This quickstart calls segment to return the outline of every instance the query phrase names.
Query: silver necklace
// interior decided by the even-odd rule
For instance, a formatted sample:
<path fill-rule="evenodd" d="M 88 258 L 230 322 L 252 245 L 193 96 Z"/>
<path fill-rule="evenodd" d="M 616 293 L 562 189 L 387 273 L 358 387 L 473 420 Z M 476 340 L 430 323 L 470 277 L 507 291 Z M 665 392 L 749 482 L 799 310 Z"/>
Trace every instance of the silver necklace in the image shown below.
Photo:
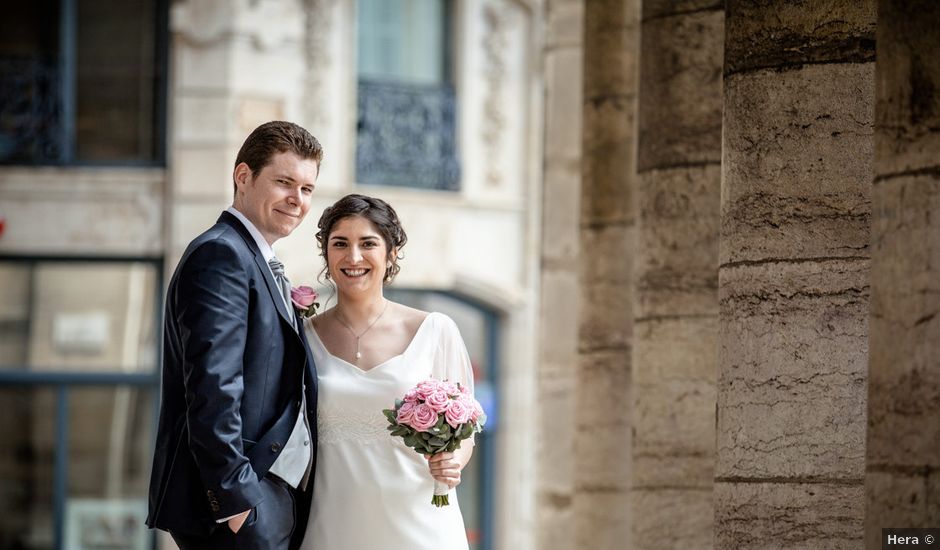
<path fill-rule="evenodd" d="M 361 359 L 360 344 L 360 338 L 372 328 L 384 314 L 388 306 L 389 300 L 385 300 L 385 304 L 382 311 L 359 335 L 354 330 L 340 318 L 339 312 L 337 309 L 336 320 L 351 332 L 356 339 L 356 352 L 355 356 L 357 361 Z"/>

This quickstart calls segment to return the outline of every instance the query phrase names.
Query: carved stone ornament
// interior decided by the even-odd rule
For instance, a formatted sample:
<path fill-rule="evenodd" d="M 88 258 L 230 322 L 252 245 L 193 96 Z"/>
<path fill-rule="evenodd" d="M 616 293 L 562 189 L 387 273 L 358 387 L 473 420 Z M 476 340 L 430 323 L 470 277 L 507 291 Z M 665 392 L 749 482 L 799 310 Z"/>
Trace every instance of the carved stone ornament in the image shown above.
<path fill-rule="evenodd" d="M 206 47 L 236 36 L 248 37 L 254 47 L 262 51 L 270 50 L 287 43 L 300 40 L 304 29 L 301 14 L 302 5 L 299 0 L 184 0 L 173 4 L 170 15 L 170 29 L 190 45 Z"/>
<path fill-rule="evenodd" d="M 503 84 L 506 78 L 507 68 L 505 53 L 508 45 L 506 8 L 494 2 L 488 2 L 483 8 L 483 17 L 485 28 L 482 44 L 484 55 L 484 80 L 486 84 L 483 103 L 483 118 L 481 126 L 481 132 L 487 158 L 486 183 L 490 186 L 496 187 L 502 183 L 502 175 L 499 170 L 500 164 L 499 160 L 502 156 L 502 143 L 507 122 L 504 110 Z"/>

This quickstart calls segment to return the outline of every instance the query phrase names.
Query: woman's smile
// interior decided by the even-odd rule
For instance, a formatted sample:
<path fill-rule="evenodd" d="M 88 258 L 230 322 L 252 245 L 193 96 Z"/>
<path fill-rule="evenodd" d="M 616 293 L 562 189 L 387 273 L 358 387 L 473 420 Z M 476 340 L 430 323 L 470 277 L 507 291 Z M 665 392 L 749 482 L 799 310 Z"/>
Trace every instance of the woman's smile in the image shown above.
<path fill-rule="evenodd" d="M 361 268 L 353 269 L 347 268 L 343 268 L 339 270 L 348 277 L 352 278 L 356 278 L 361 277 L 368 273 L 370 269 Z"/>

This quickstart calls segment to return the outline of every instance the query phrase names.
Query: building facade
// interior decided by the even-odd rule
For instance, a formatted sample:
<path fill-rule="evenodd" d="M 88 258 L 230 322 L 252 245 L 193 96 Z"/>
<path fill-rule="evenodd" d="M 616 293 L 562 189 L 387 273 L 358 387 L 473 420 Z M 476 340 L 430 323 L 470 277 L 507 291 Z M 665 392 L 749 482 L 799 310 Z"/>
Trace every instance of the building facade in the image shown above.
<path fill-rule="evenodd" d="M 320 211 L 351 191 L 378 196 L 394 205 L 409 235 L 400 274 L 391 292 L 397 300 L 447 313 L 459 322 L 473 359 L 478 391 L 492 420 L 460 488 L 469 536 L 474 549 L 524 545 L 531 506 L 534 392 L 538 217 L 539 131 L 538 4 L 518 1 L 140 0 L 115 5 L 95 0 L 52 0 L 9 10 L 0 58 L 5 99 L 0 110 L 0 270 L 2 341 L 0 360 L 0 400 L 11 413 L 0 429 L 11 443 L 0 454 L 5 479 L 0 508 L 11 510 L 0 526 L 0 547 L 85 548 L 99 543 L 146 549 L 156 542 L 142 527 L 156 408 L 163 287 L 188 241 L 211 225 L 232 199 L 232 164 L 241 142 L 256 125 L 275 118 L 294 121 L 309 129 L 324 145 L 325 155 L 310 216 L 276 251 L 294 284 L 310 284 L 330 299 L 314 237 Z"/>

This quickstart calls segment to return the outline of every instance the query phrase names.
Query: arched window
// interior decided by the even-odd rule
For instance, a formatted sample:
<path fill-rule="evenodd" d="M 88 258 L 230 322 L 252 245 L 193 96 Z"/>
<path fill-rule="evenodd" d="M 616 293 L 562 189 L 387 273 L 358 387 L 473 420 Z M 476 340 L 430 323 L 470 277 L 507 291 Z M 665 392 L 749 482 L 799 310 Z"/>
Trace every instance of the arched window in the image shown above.
<path fill-rule="evenodd" d="M 462 474 L 462 483 L 457 489 L 471 550 L 488 550 L 492 548 L 493 528 L 493 486 L 495 478 L 496 435 L 499 428 L 498 380 L 499 366 L 498 318 L 495 312 L 474 301 L 447 292 L 416 290 L 388 289 L 384 292 L 389 299 L 420 309 L 444 313 L 455 321 L 467 346 L 474 372 L 475 395 L 482 404 L 487 415 L 487 423 L 483 433 L 478 434 L 472 460 Z"/>

